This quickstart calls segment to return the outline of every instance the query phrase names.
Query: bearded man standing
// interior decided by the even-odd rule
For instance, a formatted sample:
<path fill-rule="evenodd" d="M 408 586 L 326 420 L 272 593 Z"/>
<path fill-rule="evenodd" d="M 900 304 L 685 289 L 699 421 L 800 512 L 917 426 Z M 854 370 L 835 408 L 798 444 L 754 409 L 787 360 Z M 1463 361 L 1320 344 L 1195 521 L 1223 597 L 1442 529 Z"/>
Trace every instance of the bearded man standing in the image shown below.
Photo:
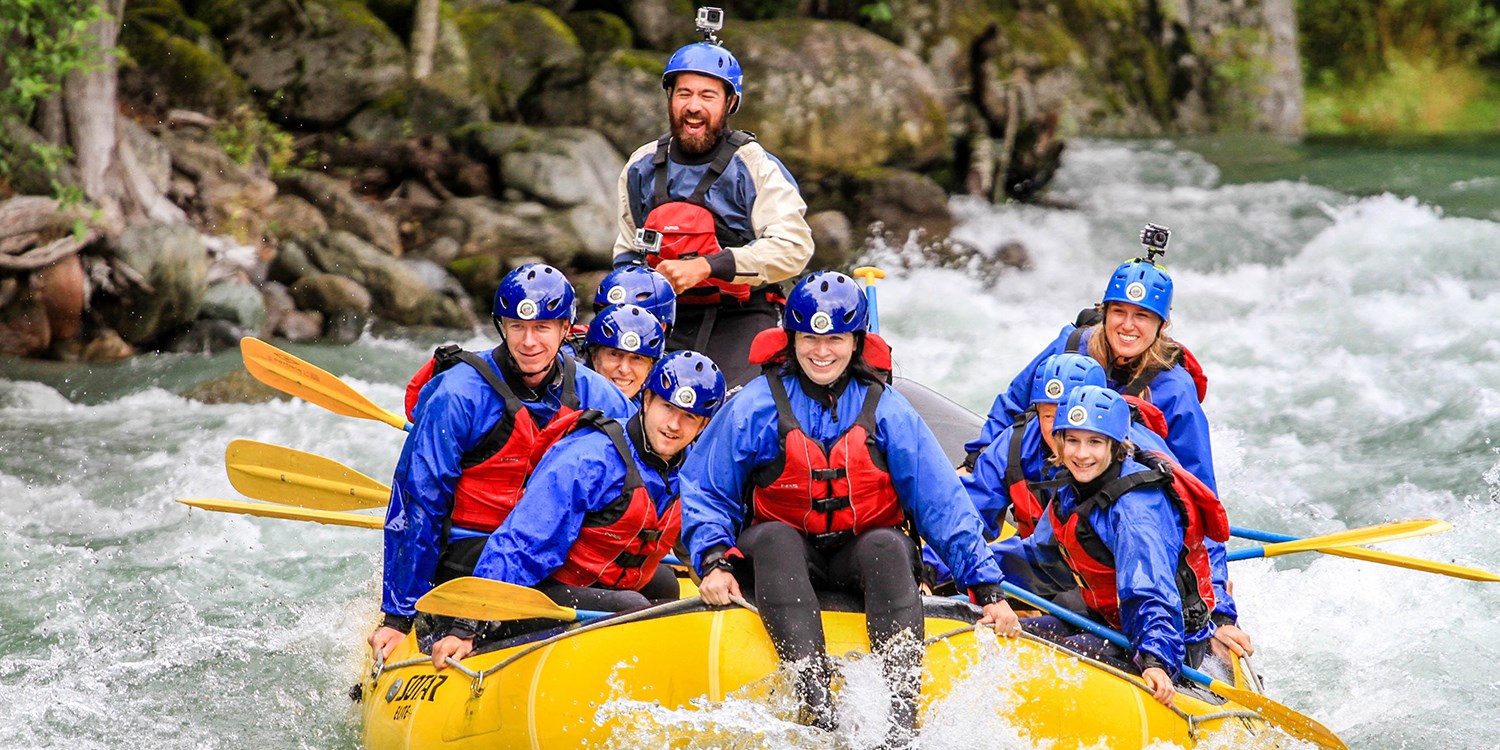
<path fill-rule="evenodd" d="M 679 295 L 677 320 L 667 344 L 670 350 L 698 350 L 719 364 L 732 390 L 759 375 L 759 368 L 748 363 L 751 342 L 760 331 L 778 326 L 784 298 L 780 282 L 802 273 L 813 253 L 812 233 L 805 219 L 806 205 L 790 172 L 746 131 L 729 130 L 726 120 L 740 107 L 743 81 L 740 63 L 712 35 L 722 23 L 722 11 L 706 8 L 699 11 L 699 28 L 706 40 L 679 48 L 667 63 L 662 83 L 667 94 L 670 132 L 632 153 L 619 180 L 620 213 L 614 265 L 644 262 L 667 278 Z"/>

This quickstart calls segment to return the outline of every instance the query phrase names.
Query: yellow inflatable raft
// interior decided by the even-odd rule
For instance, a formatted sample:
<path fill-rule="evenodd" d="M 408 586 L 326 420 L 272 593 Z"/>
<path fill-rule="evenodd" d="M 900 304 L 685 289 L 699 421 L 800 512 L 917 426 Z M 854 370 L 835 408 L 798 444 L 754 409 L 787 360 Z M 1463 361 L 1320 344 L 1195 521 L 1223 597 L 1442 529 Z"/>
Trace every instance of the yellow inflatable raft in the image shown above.
<path fill-rule="evenodd" d="M 415 636 L 408 637 L 385 665 L 371 665 L 360 687 L 366 747 L 372 750 L 423 749 L 541 749 L 633 746 L 619 733 L 639 730 L 627 711 L 601 709 L 637 701 L 666 708 L 712 711 L 712 703 L 739 696 L 754 699 L 768 695 L 779 662 L 757 614 L 742 608 L 710 610 L 693 598 L 645 610 L 501 642 L 464 660 L 463 671 L 452 667 L 437 672 L 418 650 Z M 923 716 L 932 716 L 956 690 L 992 689 L 996 705 L 1031 742 L 1057 748 L 1093 747 L 1130 748 L 1166 741 L 1188 749 L 1211 736 L 1214 747 L 1279 746 L 1286 738 L 1250 710 L 1182 682 L 1173 709 L 1157 704 L 1134 676 L 1032 634 L 1009 641 L 973 629 L 974 610 L 962 602 L 930 597 L 925 600 L 927 645 L 924 667 Z M 829 653 L 844 660 L 869 651 L 862 614 L 824 610 Z M 974 669 L 993 669 L 998 662 L 1008 674 L 975 680 Z M 688 746 L 693 738 L 669 736 L 668 745 Z M 747 746 L 744 730 L 738 730 L 735 746 Z M 1235 687 L 1251 688 L 1238 674 Z"/>

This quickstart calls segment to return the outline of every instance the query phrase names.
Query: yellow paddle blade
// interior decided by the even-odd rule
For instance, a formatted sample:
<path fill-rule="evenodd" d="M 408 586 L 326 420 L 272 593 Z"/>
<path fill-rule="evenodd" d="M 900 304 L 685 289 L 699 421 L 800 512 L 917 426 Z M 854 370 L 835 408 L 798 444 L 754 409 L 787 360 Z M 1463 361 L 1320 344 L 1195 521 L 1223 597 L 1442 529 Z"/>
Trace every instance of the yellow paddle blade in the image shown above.
<path fill-rule="evenodd" d="M 247 371 L 262 383 L 342 415 L 381 421 L 404 430 L 407 424 L 402 417 L 376 405 L 337 377 L 311 364 L 256 338 L 244 336 L 241 340 L 241 352 Z"/>
<path fill-rule="evenodd" d="M 485 621 L 492 621 L 543 618 L 571 621 L 578 618 L 574 609 L 557 605 L 541 592 L 534 589 L 479 577 L 462 577 L 439 585 L 420 598 L 416 604 L 416 610 L 436 615 Z"/>
<path fill-rule="evenodd" d="M 289 520 L 310 521 L 318 523 L 373 529 L 383 529 L 384 520 L 378 517 L 349 513 L 238 501 L 205 498 L 180 500 L 176 502 L 207 510 Z"/>
<path fill-rule="evenodd" d="M 1500 582 L 1500 575 L 1485 570 L 1400 555 L 1374 550 L 1355 548 L 1335 548 L 1322 551 L 1328 554 L 1425 572 L 1435 573 L 1468 580 L 1486 582 Z"/>
<path fill-rule="evenodd" d="M 1231 686 L 1220 680 L 1214 679 L 1208 687 L 1213 692 L 1225 698 L 1236 702 L 1254 711 L 1295 738 L 1313 743 L 1331 750 L 1347 750 L 1347 746 L 1329 729 L 1315 720 L 1261 694 Z"/>
<path fill-rule="evenodd" d="M 866 286 L 870 286 L 874 284 L 876 280 L 885 278 L 887 273 L 878 267 L 870 266 L 863 266 L 853 269 L 850 275 L 855 278 L 863 279 Z"/>
<path fill-rule="evenodd" d="M 312 454 L 280 446 L 242 439 L 232 441 L 226 450 L 225 461 L 230 481 L 237 490 L 248 497 L 281 504 L 336 511 L 368 509 L 387 506 L 390 495 L 390 487 L 336 461 Z"/>
<path fill-rule="evenodd" d="M 1416 519 L 1407 521 L 1395 522 L 1360 528 L 1295 541 L 1270 544 L 1264 547 L 1262 556 L 1266 557 L 1332 548 L 1371 544 L 1442 532 L 1452 528 L 1451 523 L 1438 519 Z"/>

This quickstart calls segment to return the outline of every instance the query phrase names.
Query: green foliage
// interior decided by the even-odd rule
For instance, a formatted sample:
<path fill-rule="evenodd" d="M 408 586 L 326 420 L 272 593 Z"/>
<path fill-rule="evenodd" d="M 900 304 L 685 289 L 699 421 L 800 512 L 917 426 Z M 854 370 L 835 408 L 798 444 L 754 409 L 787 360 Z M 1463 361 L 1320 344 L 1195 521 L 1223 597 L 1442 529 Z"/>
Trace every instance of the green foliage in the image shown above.
<path fill-rule="evenodd" d="M 1371 0 L 1357 3 L 1344 0 L 1298 0 L 1299 34 L 1307 81 L 1313 86 L 1363 85 L 1390 72 L 1395 59 L 1428 61 L 1440 68 L 1468 64 L 1500 56 L 1500 3 L 1495 0 Z"/>
<path fill-rule="evenodd" d="M 1500 78 L 1472 64 L 1439 65 L 1430 60 L 1409 61 L 1397 52 L 1386 63 L 1387 71 L 1356 85 L 1312 85 L 1307 88 L 1304 109 L 1307 129 L 1309 133 L 1330 134 L 1474 133 L 1491 132 L 1500 127 Z"/>
<path fill-rule="evenodd" d="M 90 24 L 105 17 L 103 9 L 90 0 L 0 0 L 0 77 L 0 121 L 29 123 L 38 103 L 60 92 L 67 74 L 101 64 L 101 52 L 89 29 Z M 40 168 L 49 178 L 57 196 L 65 201 L 78 199 L 77 191 L 63 186 L 57 178 L 71 155 L 65 148 L 35 143 L 20 144 L 9 142 L 6 128 L 0 127 L 0 178 L 19 168 Z"/>
<path fill-rule="evenodd" d="M 238 164 L 245 165 L 257 162 L 265 165 L 271 174 L 277 174 L 291 167 L 296 156 L 292 136 L 271 123 L 255 109 L 247 106 L 240 106 L 228 117 L 220 121 L 211 131 L 211 136 L 223 151 Z"/>

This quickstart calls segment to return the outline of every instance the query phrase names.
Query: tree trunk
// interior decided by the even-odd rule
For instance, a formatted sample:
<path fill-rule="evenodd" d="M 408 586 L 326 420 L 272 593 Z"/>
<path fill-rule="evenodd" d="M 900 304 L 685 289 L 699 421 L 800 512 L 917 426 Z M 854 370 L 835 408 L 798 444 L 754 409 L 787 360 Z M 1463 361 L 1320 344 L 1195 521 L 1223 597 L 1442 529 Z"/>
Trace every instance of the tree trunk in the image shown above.
<path fill-rule="evenodd" d="M 415 10 L 415 15 L 411 41 L 412 59 L 412 78 L 419 81 L 424 79 L 431 73 L 432 69 L 440 18 L 441 0 L 418 0 Z"/>
<path fill-rule="evenodd" d="M 109 16 L 92 24 L 91 31 L 100 50 L 104 50 L 101 64 L 94 68 L 70 74 L 64 86 L 63 103 L 71 142 L 84 196 L 101 210 L 104 231 L 111 236 L 117 235 L 127 224 L 144 220 L 171 223 L 185 221 L 185 214 L 154 188 L 137 163 L 134 154 L 121 138 L 117 94 L 117 65 L 113 51 L 117 43 L 125 0 L 97 0 Z"/>

